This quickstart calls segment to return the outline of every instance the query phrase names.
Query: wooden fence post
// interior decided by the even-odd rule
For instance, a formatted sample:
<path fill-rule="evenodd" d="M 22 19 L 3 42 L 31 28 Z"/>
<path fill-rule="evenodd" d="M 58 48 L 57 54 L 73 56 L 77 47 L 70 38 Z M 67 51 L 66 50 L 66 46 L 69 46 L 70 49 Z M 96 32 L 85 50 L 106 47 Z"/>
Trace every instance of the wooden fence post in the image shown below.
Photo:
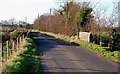
<path fill-rule="evenodd" d="M 3 47 L 3 42 L 2 44 L 2 63 L 4 60 L 4 53 L 3 50 L 4 52 Z"/>
<path fill-rule="evenodd" d="M 14 47 L 15 49 L 14 50 L 16 53 L 17 49 L 17 41 L 18 40 L 14 41 Z"/>
<path fill-rule="evenodd" d="M 7 58 L 8 60 L 9 52 L 9 43 L 10 42 L 6 41 L 7 53 Z"/>
<path fill-rule="evenodd" d="M 2 54 L 2 43 L 0 43 L 0 74 L 2 70 L 3 59 Z"/>
<path fill-rule="evenodd" d="M 29 37 L 29 32 L 27 32 L 27 36 L 25 37 Z"/>
<path fill-rule="evenodd" d="M 22 41 L 22 35 L 21 37 L 21 43 Z"/>
<path fill-rule="evenodd" d="M 23 40 L 24 38 L 24 33 L 23 35 Z"/>
<path fill-rule="evenodd" d="M 1 53 L 0 51 L 1 55 L 0 59 L 1 57 L 0 64 L 0 74 L 2 73 L 2 69 L 4 65 L 4 54 L 3 49 L 4 51 L 3 47 L 3 43 L 1 43 Z"/>
<path fill-rule="evenodd" d="M 2 59 L 0 56 L 0 74 L 2 74 L 2 69 L 3 65 L 1 64 L 3 64 Z"/>
<path fill-rule="evenodd" d="M 21 43 L 21 35 L 19 38 L 19 43 Z"/>
<path fill-rule="evenodd" d="M 12 53 L 13 53 L 15 49 L 15 44 L 13 39 L 12 48 Z"/>
<path fill-rule="evenodd" d="M 22 36 L 22 42 L 24 39 L 24 33 Z"/>
<path fill-rule="evenodd" d="M 17 36 L 17 51 L 19 48 L 18 49 L 19 46 L 19 38 Z"/>

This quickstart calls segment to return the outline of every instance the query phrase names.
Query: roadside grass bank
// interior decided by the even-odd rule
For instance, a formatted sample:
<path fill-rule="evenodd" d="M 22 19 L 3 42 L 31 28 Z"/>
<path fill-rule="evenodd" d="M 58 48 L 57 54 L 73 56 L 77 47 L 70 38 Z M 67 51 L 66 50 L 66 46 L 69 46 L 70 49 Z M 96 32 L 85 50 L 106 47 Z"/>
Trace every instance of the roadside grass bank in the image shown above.
<path fill-rule="evenodd" d="M 107 58 L 108 59 L 109 59 L 115 62 L 120 63 L 120 51 L 118 51 L 110 52 L 108 49 L 107 51 L 108 47 L 102 47 L 99 45 L 91 43 L 86 42 L 78 39 L 77 36 L 72 36 L 70 37 L 59 34 L 55 34 L 50 32 L 44 32 L 40 31 L 41 34 L 48 35 L 57 39 L 64 41 L 68 43 L 74 43 L 78 45 L 82 48 L 86 49 L 99 55 L 101 55 Z"/>
<path fill-rule="evenodd" d="M 39 58 L 37 50 L 37 46 L 36 45 L 33 41 L 32 39 L 28 38 L 26 38 L 26 42 L 25 46 L 22 47 L 24 48 L 22 52 L 21 50 L 21 53 L 14 59 L 16 60 L 14 60 L 8 64 L 6 66 L 4 72 L 3 70 L 3 74 L 10 74 L 15 73 L 20 74 L 22 72 L 30 73 L 31 72 L 38 72 L 39 70 Z"/>

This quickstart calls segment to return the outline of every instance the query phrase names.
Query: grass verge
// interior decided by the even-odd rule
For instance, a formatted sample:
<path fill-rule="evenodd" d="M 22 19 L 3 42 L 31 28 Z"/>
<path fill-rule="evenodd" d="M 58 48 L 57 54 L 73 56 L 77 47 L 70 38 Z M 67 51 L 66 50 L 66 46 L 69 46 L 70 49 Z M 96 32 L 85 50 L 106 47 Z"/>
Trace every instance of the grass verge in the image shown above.
<path fill-rule="evenodd" d="M 15 60 L 11 62 L 7 65 L 6 66 L 6 67 L 3 73 L 11 74 L 14 73 L 20 74 L 18 73 L 22 72 L 28 72 L 26 73 L 33 72 L 38 72 L 39 70 L 39 57 L 37 52 L 37 48 L 35 44 L 32 39 L 28 38 L 26 40 L 26 45 L 24 47 L 23 51 L 17 56 Z"/>
<path fill-rule="evenodd" d="M 77 36 L 72 36 L 70 37 L 58 34 L 50 33 L 52 32 L 44 32 L 40 31 L 41 34 L 45 34 L 53 37 L 60 40 L 70 43 L 74 43 L 78 45 L 82 48 L 84 48 L 92 52 L 96 53 L 105 57 L 116 62 L 120 63 L 120 58 L 119 60 L 120 56 L 119 58 L 120 55 L 120 52 L 118 51 L 111 52 L 107 50 L 107 47 L 102 47 L 98 45 L 91 43 L 90 43 L 77 39 Z"/>

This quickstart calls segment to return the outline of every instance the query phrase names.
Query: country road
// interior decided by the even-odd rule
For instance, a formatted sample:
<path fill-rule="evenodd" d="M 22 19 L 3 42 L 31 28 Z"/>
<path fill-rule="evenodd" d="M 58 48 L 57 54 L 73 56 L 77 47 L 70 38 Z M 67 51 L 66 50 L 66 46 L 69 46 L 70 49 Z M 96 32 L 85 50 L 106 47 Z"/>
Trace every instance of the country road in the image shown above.
<path fill-rule="evenodd" d="M 43 72 L 118 72 L 118 64 L 115 63 L 107 60 L 108 59 L 103 58 L 92 53 L 73 44 L 69 44 L 67 43 L 53 38 L 45 35 L 42 35 L 36 32 L 34 32 L 31 34 L 35 37 L 33 37 L 35 42 L 37 43 L 39 47 L 39 51 L 41 55 L 41 64 L 40 71 Z"/>

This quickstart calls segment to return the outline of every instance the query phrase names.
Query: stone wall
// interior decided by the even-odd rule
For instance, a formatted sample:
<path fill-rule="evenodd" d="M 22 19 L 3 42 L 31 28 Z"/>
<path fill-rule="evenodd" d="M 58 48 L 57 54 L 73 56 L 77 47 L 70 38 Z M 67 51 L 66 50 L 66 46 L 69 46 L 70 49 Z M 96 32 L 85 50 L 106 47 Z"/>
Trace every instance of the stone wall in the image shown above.
<path fill-rule="evenodd" d="M 85 41 L 90 42 L 90 37 L 91 33 L 85 32 L 79 32 L 79 35 L 80 39 Z"/>

